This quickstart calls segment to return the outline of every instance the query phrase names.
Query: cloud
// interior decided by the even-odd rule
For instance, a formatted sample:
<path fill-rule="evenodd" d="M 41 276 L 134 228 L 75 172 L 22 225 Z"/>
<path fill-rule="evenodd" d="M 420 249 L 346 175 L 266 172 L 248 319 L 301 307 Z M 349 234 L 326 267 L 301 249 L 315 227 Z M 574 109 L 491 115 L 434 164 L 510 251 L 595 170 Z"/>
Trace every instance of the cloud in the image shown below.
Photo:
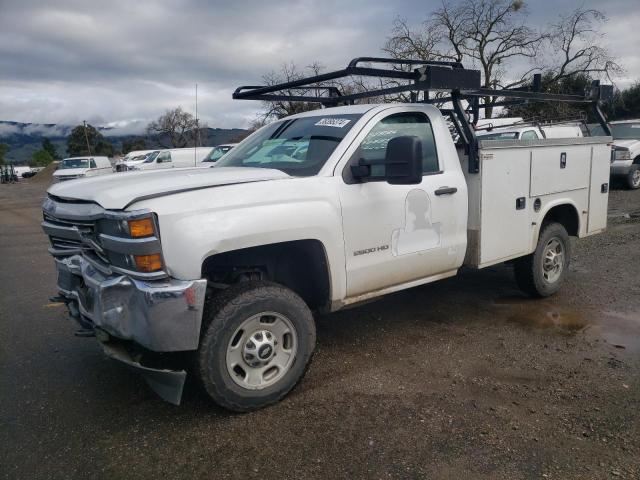
<path fill-rule="evenodd" d="M 132 131 L 169 109 L 179 105 L 193 113 L 195 109 L 195 83 L 199 86 L 199 112 L 202 119 L 213 127 L 244 127 L 260 108 L 258 101 L 232 101 L 231 94 L 237 86 L 259 82 L 262 75 L 292 61 L 301 67 L 318 60 L 328 68 L 342 68 L 352 57 L 379 54 L 394 18 L 399 15 L 417 24 L 441 4 L 439 0 L 355 0 L 347 2 L 335 0 L 265 2 L 261 0 L 236 1 L 174 0 L 143 1 L 115 0 L 104 2 L 81 0 L 58 0 L 52 3 L 33 0 L 2 0 L 0 10 L 0 112 L 2 119 L 26 122 L 78 124 L 83 120 L 96 124 L 116 123 Z M 640 41 L 637 37 L 637 3 L 633 0 L 608 1 L 605 6 L 588 0 L 586 6 L 607 9 L 612 19 L 607 27 L 608 41 L 614 51 L 623 54 L 628 78 L 640 78 L 640 65 L 634 49 Z M 556 4 L 550 0 L 529 3 L 530 21 L 540 25 L 558 18 Z M 624 29 L 615 26 L 624 21 Z"/>

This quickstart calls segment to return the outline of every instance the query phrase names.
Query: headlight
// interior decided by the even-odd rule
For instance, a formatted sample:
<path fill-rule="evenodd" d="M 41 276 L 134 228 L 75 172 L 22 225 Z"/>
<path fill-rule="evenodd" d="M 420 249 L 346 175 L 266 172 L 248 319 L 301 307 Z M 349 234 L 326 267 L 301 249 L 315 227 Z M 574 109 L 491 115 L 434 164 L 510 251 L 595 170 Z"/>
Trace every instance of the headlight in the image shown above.
<path fill-rule="evenodd" d="M 157 271 L 162 270 L 163 266 L 162 257 L 159 253 L 144 255 L 133 255 L 137 269 L 142 272 L 149 273 Z"/>
<path fill-rule="evenodd" d="M 109 217 L 99 221 L 98 228 L 100 243 L 104 251 L 103 256 L 108 263 L 115 267 L 130 271 L 148 274 L 153 273 L 161 273 L 164 267 L 157 220 L 154 214 L 150 213 L 130 214 L 125 213 L 121 214 L 113 213 Z"/>
<path fill-rule="evenodd" d="M 131 220 L 127 221 L 129 230 L 130 236 L 134 238 L 147 237 L 151 236 L 155 233 L 154 230 L 154 223 L 152 217 L 146 217 L 144 218 Z"/>
<path fill-rule="evenodd" d="M 615 150 L 614 151 L 614 159 L 617 160 L 629 160 L 631 159 L 630 152 L 629 150 L 625 150 L 617 149 Z"/>

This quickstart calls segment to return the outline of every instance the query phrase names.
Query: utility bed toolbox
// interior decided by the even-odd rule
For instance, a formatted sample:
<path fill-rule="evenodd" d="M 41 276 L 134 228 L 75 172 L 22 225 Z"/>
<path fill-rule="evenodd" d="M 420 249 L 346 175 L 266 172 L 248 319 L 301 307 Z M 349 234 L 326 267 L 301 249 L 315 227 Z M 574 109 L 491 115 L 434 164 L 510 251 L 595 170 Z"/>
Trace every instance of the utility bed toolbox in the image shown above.
<path fill-rule="evenodd" d="M 481 268 L 531 253 L 535 248 L 538 231 L 545 216 L 560 197 L 570 199 L 578 222 L 578 232 L 570 232 L 582 237 L 601 231 L 606 227 L 611 137 L 585 137 L 581 138 L 499 141 L 495 140 L 481 141 L 479 147 L 480 174 L 466 174 L 469 192 L 469 212 L 468 245 L 465 265 Z M 466 165 L 467 156 L 461 160 Z"/>

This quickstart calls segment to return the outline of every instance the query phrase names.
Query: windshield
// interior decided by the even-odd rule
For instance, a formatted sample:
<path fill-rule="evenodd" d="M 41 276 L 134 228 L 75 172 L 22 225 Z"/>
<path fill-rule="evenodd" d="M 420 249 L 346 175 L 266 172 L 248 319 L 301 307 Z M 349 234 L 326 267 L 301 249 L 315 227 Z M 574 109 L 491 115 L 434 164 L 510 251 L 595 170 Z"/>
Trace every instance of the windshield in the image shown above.
<path fill-rule="evenodd" d="M 632 123 L 610 124 L 613 139 L 635 139 L 640 140 L 640 122 L 630 122 Z M 606 135 L 599 124 L 589 124 L 589 130 L 592 136 L 604 136 Z"/>
<path fill-rule="evenodd" d="M 155 151 L 146 155 L 146 160 L 145 158 L 144 163 L 152 163 L 156 158 L 160 152 L 161 151 Z"/>
<path fill-rule="evenodd" d="M 477 134 L 478 139 L 485 140 L 517 140 L 518 132 L 497 132 L 495 133 Z"/>
<path fill-rule="evenodd" d="M 228 153 L 216 163 L 216 167 L 255 167 L 277 169 L 293 176 L 311 176 L 317 174 L 337 146 L 356 122 L 363 115 L 357 114 L 306 117 L 275 122 L 258 131 Z"/>
<path fill-rule="evenodd" d="M 202 161 L 206 162 L 216 162 L 225 154 L 233 148 L 232 146 L 218 146 L 213 148 L 209 155 Z"/>
<path fill-rule="evenodd" d="M 80 158 L 81 159 L 65 159 L 59 164 L 58 169 L 64 169 L 85 168 L 89 168 L 89 160 Z"/>

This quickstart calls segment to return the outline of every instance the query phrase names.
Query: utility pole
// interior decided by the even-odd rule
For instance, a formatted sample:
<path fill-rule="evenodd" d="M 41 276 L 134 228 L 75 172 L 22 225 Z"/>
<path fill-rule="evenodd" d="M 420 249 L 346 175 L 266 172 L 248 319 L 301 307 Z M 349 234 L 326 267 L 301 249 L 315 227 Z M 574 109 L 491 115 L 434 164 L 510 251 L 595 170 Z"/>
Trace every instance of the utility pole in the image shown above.
<path fill-rule="evenodd" d="M 84 129 L 85 136 L 88 153 L 89 156 L 91 156 L 91 152 L 88 137 L 87 130 L 87 126 L 86 121 L 83 121 Z"/>
<path fill-rule="evenodd" d="M 197 149 L 200 145 L 200 131 L 198 115 L 198 85 L 196 82 L 195 87 L 195 112 L 196 134 L 194 140 L 194 166 L 197 165 Z"/>

